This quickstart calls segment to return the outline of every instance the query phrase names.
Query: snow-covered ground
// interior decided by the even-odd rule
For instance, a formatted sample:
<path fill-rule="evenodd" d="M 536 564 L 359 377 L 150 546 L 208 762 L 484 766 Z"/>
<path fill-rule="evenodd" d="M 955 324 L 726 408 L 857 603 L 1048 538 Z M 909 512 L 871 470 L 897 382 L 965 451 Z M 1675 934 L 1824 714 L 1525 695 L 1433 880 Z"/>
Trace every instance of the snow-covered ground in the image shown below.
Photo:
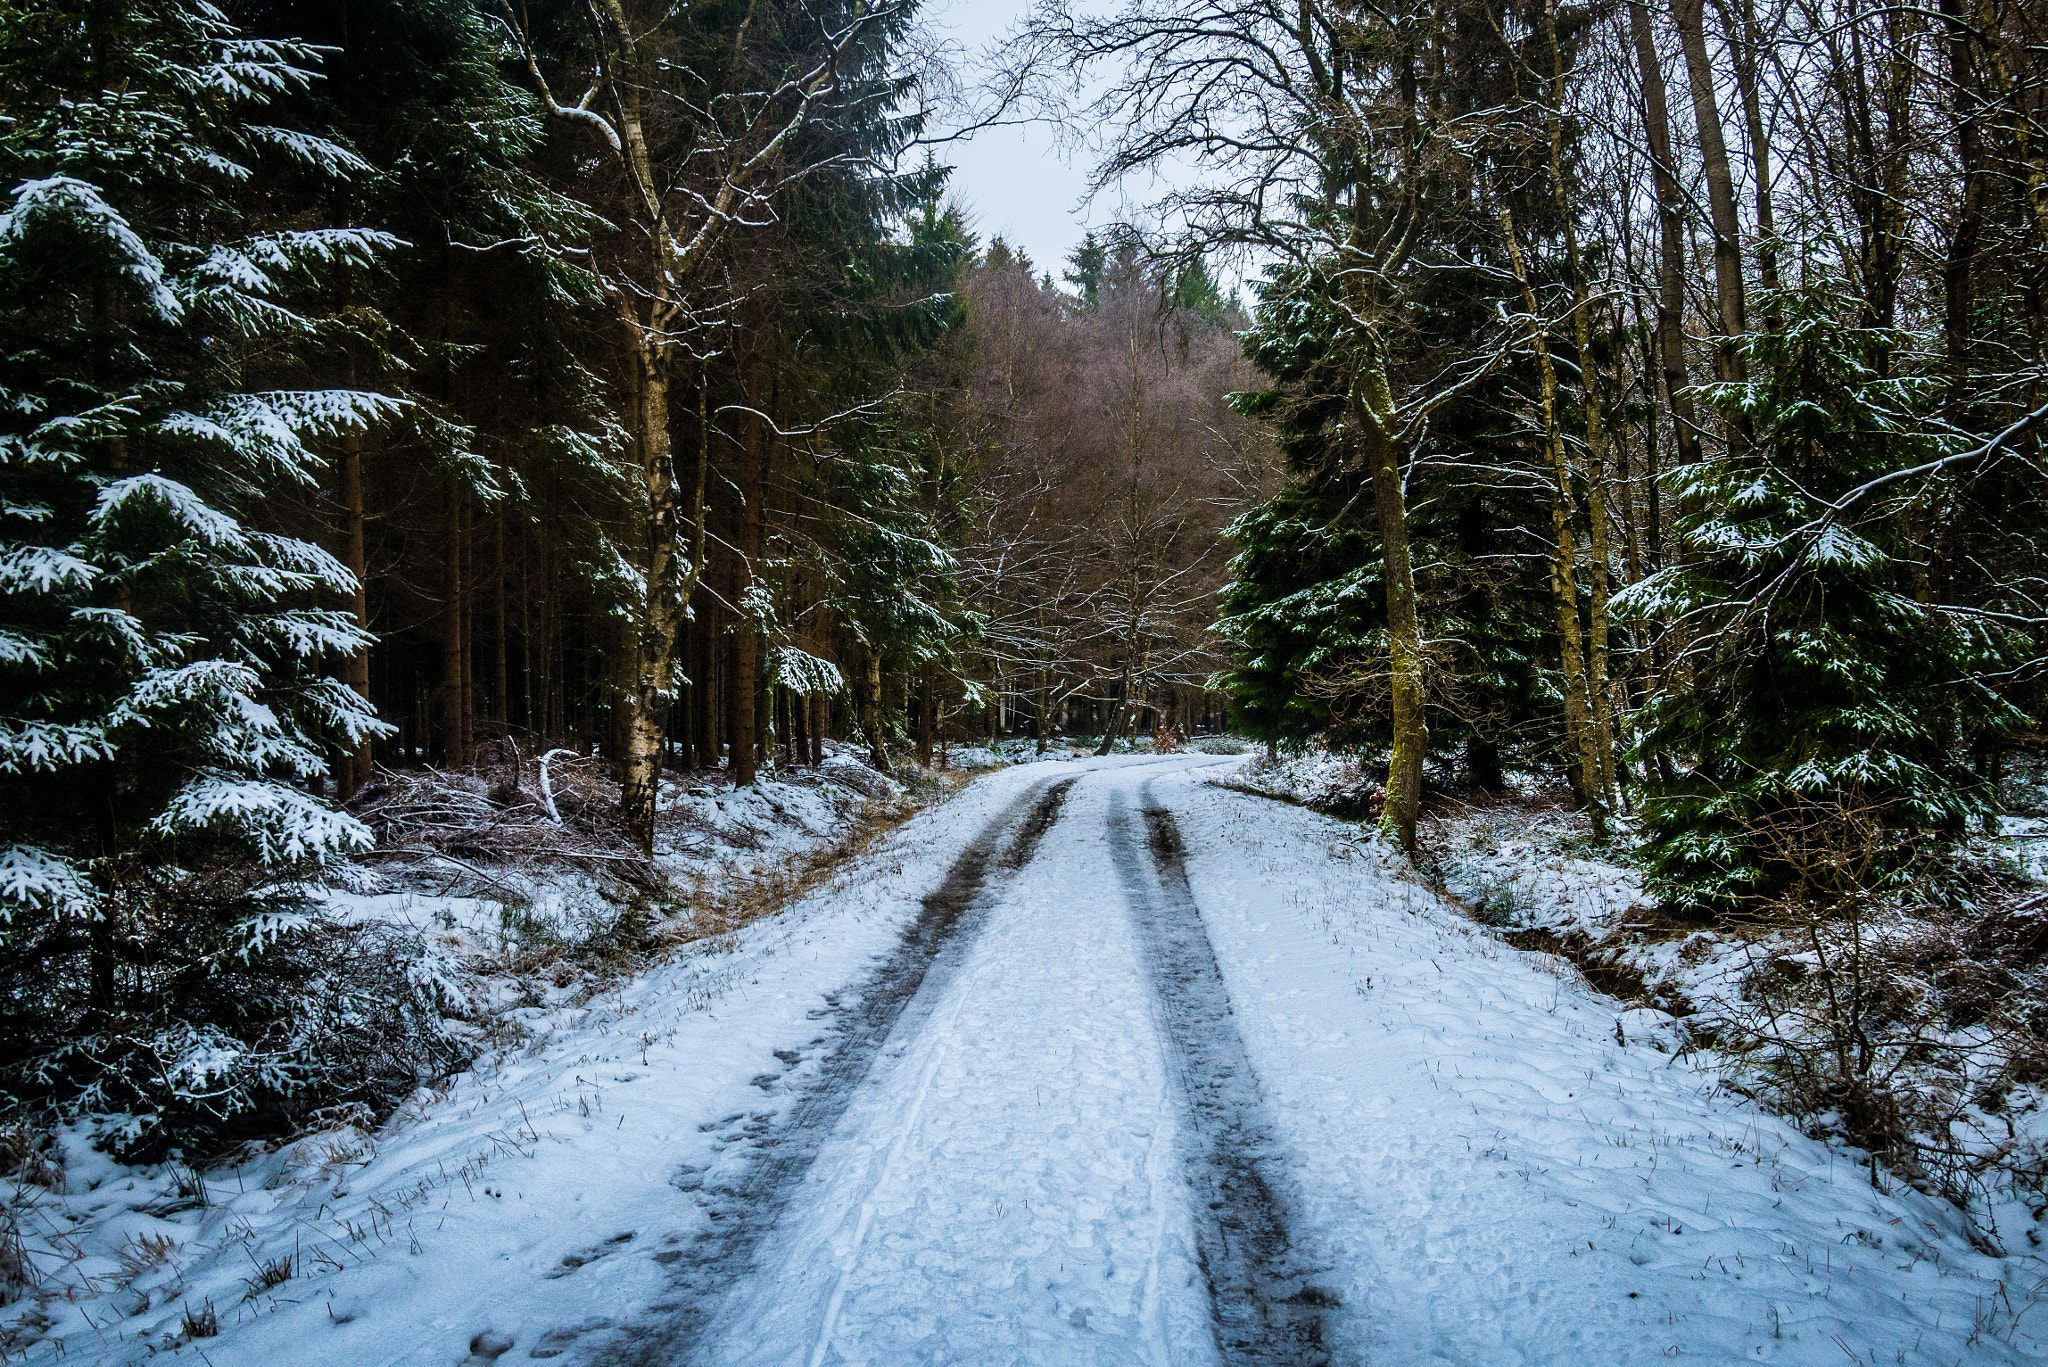
<path fill-rule="evenodd" d="M 729 1362 L 1198 1363 L 1219 1358 L 1212 1320 L 1232 1297 L 1320 1337 L 1330 1361 L 1350 1363 L 1997 1362 L 2030 1359 L 2039 1260 L 1973 1252 L 1951 1209 L 1907 1189 L 1887 1196 L 1831 1149 L 1722 1092 L 1651 1011 L 1621 1012 L 1557 959 L 1512 950 L 1428 889 L 1360 827 L 1218 786 L 1244 761 L 1192 754 L 1001 767 L 907 824 L 785 912 L 592 1000 L 541 1000 L 521 1013 L 519 1043 L 369 1134 L 335 1131 L 206 1176 L 203 1206 L 188 1172 L 119 1169 L 71 1137 L 63 1196 L 44 1200 L 32 1238 L 85 1251 L 72 1270 L 108 1294 L 54 1303 L 29 1360 L 113 1364 L 161 1351 L 193 1363 Z M 859 1071 L 833 1073 L 863 1005 L 845 995 L 903 954 L 979 848 L 986 889 L 928 955 Z M 1285 1232 L 1229 1287 L 1215 1255 L 1216 1207 Z M 1209 1095 L 1189 1064 L 1236 1048 L 1258 1084 Z M 1226 1361 L 1304 1361 L 1277 1328 Z M 1228 1009 L 1177 995 L 1176 980 L 1218 974 Z M 1189 970 L 1163 968 L 1161 944 L 1205 930 Z M 180 1344 L 181 1324 L 210 1306 L 220 1333 Z M 1245 1114 L 1209 1128 L 1218 1096 Z"/>

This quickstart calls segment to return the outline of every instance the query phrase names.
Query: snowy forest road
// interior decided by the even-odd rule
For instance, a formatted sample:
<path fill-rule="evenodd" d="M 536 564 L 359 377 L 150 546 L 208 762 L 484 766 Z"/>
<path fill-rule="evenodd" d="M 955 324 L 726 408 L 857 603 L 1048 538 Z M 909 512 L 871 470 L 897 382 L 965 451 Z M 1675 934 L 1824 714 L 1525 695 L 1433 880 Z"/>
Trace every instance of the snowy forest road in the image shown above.
<path fill-rule="evenodd" d="M 504 1367 L 531 1360 L 604 1367 L 1314 1363 L 1385 1367 L 1557 1367 L 1678 1361 L 2010 1363 L 2048 1358 L 2028 1312 L 2048 1295 L 2048 1262 L 2023 1246 L 2001 1260 L 1972 1249 L 1953 1207 L 1904 1186 L 1874 1189 L 1867 1168 L 1720 1086 L 1715 1056 L 1673 1052 L 1674 1022 L 1594 993 L 1564 961 L 1513 949 L 1442 897 L 1403 855 L 1365 829 L 1223 786 L 1230 762 L 1192 756 L 1058 760 L 1000 769 L 917 815 L 779 913 L 589 999 L 522 1011 L 530 1031 L 338 1158 L 321 1135 L 212 1185 L 216 1203 L 181 1226 L 143 1210 L 155 1190 L 131 1175 L 82 1192 L 128 1231 L 177 1231 L 189 1287 L 151 1309 L 164 1323 L 213 1297 L 221 1333 L 170 1355 L 216 1367 Z M 77 1335 L 27 1366 L 124 1367 L 165 1336 Z M 328 1253 L 263 1299 L 237 1300 L 253 1260 L 301 1254 Z"/>
<path fill-rule="evenodd" d="M 1000 777 L 949 825 L 958 855 L 871 969 L 812 1008 L 808 1042 L 775 1051 L 784 1071 L 754 1078 L 765 1103 L 705 1125 L 711 1153 L 673 1179 L 696 1200 L 692 1231 L 655 1255 L 668 1279 L 640 1313 L 583 1339 L 584 1361 L 606 1367 L 825 1367 L 829 1364 L 1529 1364 L 1670 1360 L 1832 1362 L 1851 1351 L 1940 1362 L 2026 1359 L 2016 1314 L 2001 1329 L 1984 1310 L 2006 1270 L 1971 1251 L 1949 1209 L 1906 1188 L 1888 1194 L 1789 1125 L 1746 1106 L 1657 1042 L 1669 1021 L 1598 996 L 1561 962 L 1511 950 L 1442 900 L 1400 855 L 1359 828 L 1213 784 L 1215 759 L 1193 756 L 1036 766 Z"/>
<path fill-rule="evenodd" d="M 926 900 L 898 947 L 860 984 L 827 1000 L 831 1019 L 782 1083 L 801 1092 L 778 1120 L 742 1129 L 731 1160 L 686 1177 L 706 1211 L 700 1234 L 674 1261 L 666 1314 L 612 1339 L 604 1364 L 900 1362 L 1323 1363 L 1321 1311 L 1335 1299 L 1306 1280 L 1288 1227 L 1291 1208 L 1257 1085 L 1185 875 L 1171 813 L 1156 803 L 1150 773 L 1214 763 L 1201 759 L 1106 770 L 1033 785 L 985 827 Z"/>

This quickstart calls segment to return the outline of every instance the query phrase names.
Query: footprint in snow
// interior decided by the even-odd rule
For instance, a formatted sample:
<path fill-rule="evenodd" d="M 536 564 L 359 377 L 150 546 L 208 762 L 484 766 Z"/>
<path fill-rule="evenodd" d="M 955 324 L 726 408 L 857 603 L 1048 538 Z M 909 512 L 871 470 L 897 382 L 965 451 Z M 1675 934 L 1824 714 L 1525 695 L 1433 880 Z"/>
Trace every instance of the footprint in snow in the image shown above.
<path fill-rule="evenodd" d="M 576 1339 L 585 1334 L 612 1327 L 613 1321 L 605 1318 L 595 1318 L 572 1325 L 554 1327 L 544 1333 L 531 1350 L 529 1356 L 536 1359 L 544 1359 L 562 1356 L 573 1344 Z"/>
<path fill-rule="evenodd" d="M 555 1279 L 567 1276 L 580 1268 L 608 1255 L 633 1239 L 636 1232 L 628 1231 L 613 1236 L 600 1245 L 595 1245 L 564 1255 L 558 1264 L 542 1275 L 547 1279 Z"/>

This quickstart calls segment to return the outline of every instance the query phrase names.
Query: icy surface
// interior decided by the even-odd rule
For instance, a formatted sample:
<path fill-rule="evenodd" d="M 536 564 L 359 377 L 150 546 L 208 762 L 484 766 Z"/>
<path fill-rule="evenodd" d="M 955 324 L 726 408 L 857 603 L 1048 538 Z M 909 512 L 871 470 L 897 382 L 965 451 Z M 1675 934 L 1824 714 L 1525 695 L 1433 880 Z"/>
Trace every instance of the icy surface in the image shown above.
<path fill-rule="evenodd" d="M 2005 1362 L 2037 1355 L 2025 1315 L 2039 1263 L 1973 1253 L 1948 1210 L 1911 1192 L 1886 1196 L 1836 1153 L 1717 1090 L 1714 1076 L 1655 1046 L 1656 1012 L 1621 1013 L 1553 959 L 1511 950 L 1421 886 L 1389 849 L 1353 826 L 1211 784 L 1243 761 L 1196 756 L 1016 765 L 986 776 L 782 915 L 597 1001 L 530 1008 L 531 1041 L 418 1101 L 377 1135 L 330 1134 L 209 1177 L 205 1208 L 176 1195 L 187 1173 L 120 1170 L 74 1143 L 67 1178 L 159 1256 L 133 1275 L 109 1258 L 92 1271 L 146 1304 L 99 1330 L 61 1325 L 63 1362 L 126 1362 L 176 1340 L 181 1314 L 211 1300 L 221 1335 L 170 1349 L 169 1360 L 230 1364 L 699 1361 L 729 1363 L 1202 1363 L 1218 1356 L 1191 1187 L 1202 1158 L 1172 1065 L 1182 1018 L 1159 1008 L 1156 955 L 1133 908 L 1170 882 L 1156 847 L 1117 843 L 1134 812 L 1169 810 L 1271 1144 L 1256 1161 L 1314 1282 L 1329 1360 L 1348 1363 Z M 824 1135 L 762 1209 L 719 1206 L 817 1089 L 847 985 L 868 981 L 968 846 L 1035 791 L 1076 780 L 1027 863 L 994 871 Z M 759 1238 L 706 1307 L 678 1301 L 710 1211 L 759 1222 Z M 693 1313 L 705 1326 L 684 1355 L 644 1359 L 645 1329 Z M 254 1291 L 254 1269 L 291 1254 L 291 1279 Z M 414 915 L 419 906 L 362 900 L 358 915 Z M 476 904 L 449 905 L 448 924 L 468 924 Z"/>

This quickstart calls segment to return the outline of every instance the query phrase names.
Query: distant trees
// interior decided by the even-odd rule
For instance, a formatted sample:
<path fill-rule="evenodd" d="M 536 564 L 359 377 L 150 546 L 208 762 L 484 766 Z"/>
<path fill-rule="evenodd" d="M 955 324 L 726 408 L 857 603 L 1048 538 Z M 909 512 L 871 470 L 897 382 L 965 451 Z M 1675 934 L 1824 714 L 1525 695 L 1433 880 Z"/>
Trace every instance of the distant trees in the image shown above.
<path fill-rule="evenodd" d="M 1239 402 L 1279 437 L 1293 481 L 1243 517 L 1221 624 L 1238 650 L 1228 679 L 1246 729 L 1277 740 L 1323 733 L 1387 751 L 1386 831 L 1409 843 L 1425 763 L 1461 755 L 1469 782 L 1497 783 L 1503 749 L 1564 772 L 1592 816 L 1641 803 L 1668 896 L 1725 905 L 1759 894 L 1758 821 L 1781 800 L 1882 802 L 1887 819 L 1938 841 L 1992 797 L 2001 753 L 2035 727 L 2041 701 L 2044 271 L 2048 261 L 2042 19 L 2020 3 L 1873 7 L 1850 0 L 1731 0 L 1591 11 L 1446 0 L 1390 11 L 1179 0 L 1101 14 L 1047 2 L 1010 50 L 1018 78 L 1060 104 L 1074 64 L 1101 80 L 1086 117 L 1108 132 L 1098 185 L 1170 164 L 1196 167 L 1152 206 L 1168 235 L 1260 263 L 1249 352 L 1272 382 Z"/>

